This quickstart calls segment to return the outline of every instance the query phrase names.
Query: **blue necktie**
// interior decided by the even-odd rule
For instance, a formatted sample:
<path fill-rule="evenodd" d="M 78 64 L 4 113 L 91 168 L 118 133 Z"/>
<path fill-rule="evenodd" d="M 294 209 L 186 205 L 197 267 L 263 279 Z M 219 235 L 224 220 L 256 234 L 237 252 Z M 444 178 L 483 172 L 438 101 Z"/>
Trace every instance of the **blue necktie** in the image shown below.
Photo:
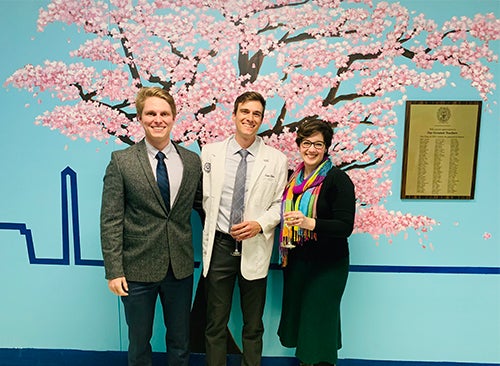
<path fill-rule="evenodd" d="M 237 224 L 243 221 L 244 204 L 245 196 L 245 189 L 247 170 L 247 163 L 246 159 L 249 153 L 246 149 L 242 149 L 237 152 L 241 155 L 241 159 L 237 169 L 235 180 L 231 209 L 230 220 L 230 226 Z"/>
<path fill-rule="evenodd" d="M 158 161 L 156 172 L 157 176 L 157 181 L 159 188 L 167 209 L 167 211 L 170 211 L 170 191 L 168 174 L 166 166 L 164 161 L 165 155 L 163 152 L 159 151 L 155 157 Z"/>

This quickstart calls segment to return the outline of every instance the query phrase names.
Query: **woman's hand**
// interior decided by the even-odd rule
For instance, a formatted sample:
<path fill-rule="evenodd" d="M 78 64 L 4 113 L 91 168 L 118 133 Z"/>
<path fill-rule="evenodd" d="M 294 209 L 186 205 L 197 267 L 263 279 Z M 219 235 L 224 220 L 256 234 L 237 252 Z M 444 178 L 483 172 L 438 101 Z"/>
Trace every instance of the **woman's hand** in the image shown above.
<path fill-rule="evenodd" d="M 310 230 L 314 230 L 316 224 L 316 220 L 313 218 L 308 217 L 304 215 L 301 211 L 288 211 L 290 212 L 285 212 L 283 216 L 284 218 L 285 223 L 290 226 L 297 226 L 304 229 Z"/>

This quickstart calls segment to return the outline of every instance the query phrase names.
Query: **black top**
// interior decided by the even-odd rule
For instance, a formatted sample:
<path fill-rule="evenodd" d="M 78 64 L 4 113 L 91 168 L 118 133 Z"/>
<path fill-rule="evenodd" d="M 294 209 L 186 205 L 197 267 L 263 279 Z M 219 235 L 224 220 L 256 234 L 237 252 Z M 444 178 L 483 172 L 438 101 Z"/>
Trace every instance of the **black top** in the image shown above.
<path fill-rule="evenodd" d="M 354 186 L 348 175 L 343 171 L 334 167 L 327 173 L 319 194 L 317 204 L 317 212 L 316 225 L 314 231 L 317 237 L 317 241 L 311 240 L 289 251 L 289 256 L 313 261 L 332 262 L 336 261 L 349 255 L 348 242 L 347 238 L 349 237 L 353 230 L 355 214 L 355 191 Z"/>

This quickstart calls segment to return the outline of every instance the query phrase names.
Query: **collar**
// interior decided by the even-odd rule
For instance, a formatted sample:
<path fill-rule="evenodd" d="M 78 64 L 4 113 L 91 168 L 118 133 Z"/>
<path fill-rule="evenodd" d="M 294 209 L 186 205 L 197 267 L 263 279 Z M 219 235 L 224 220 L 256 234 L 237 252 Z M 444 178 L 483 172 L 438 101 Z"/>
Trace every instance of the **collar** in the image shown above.
<path fill-rule="evenodd" d="M 231 155 L 237 154 L 239 150 L 243 149 L 242 148 L 236 141 L 234 137 L 235 136 L 232 136 L 229 141 L 228 146 L 228 150 Z M 254 157 L 256 156 L 260 146 L 261 142 L 261 139 L 258 135 L 255 140 L 246 150 Z"/>
<path fill-rule="evenodd" d="M 167 159 L 168 159 L 170 155 L 171 155 L 175 148 L 174 149 L 173 143 L 171 140 L 167 145 L 162 151 L 165 155 Z M 146 146 L 148 153 L 149 154 L 154 157 L 155 157 L 159 150 L 157 149 L 146 140 L 144 140 L 146 144 Z"/>

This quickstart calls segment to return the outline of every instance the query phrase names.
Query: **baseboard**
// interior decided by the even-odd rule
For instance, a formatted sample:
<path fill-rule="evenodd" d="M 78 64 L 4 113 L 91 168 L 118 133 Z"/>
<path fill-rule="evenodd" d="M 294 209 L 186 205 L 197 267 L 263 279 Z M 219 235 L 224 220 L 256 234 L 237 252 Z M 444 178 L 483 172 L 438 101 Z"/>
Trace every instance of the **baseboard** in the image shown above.
<path fill-rule="evenodd" d="M 127 362 L 127 357 L 126 352 L 116 351 L 92 351 L 19 348 L 14 349 L 0 348 L 0 365 L 5 366 L 117 366 L 126 366 Z M 377 360 L 353 359 L 340 359 L 337 366 L 500 366 L 500 363 L 475 363 L 453 362 L 419 361 Z M 293 357 L 263 357 L 262 362 L 262 366 L 298 366 L 298 361 Z M 190 360 L 190 366 L 205 366 L 205 356 L 202 354 L 192 354 Z M 166 364 L 166 357 L 165 353 L 153 353 L 153 366 L 162 366 Z M 227 366 L 240 366 L 241 355 L 229 355 Z"/>

